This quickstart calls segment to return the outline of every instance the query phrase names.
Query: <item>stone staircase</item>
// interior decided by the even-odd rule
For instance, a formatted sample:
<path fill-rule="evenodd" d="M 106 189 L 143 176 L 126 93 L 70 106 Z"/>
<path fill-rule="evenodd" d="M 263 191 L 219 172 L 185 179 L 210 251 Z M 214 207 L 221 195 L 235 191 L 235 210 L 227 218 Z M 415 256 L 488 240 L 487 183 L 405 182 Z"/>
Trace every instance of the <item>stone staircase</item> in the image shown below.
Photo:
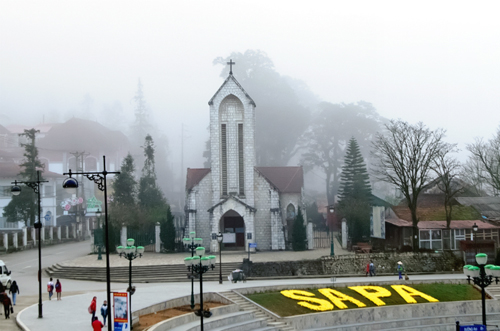
<path fill-rule="evenodd" d="M 142 283 L 165 282 L 184 282 L 188 280 L 188 271 L 184 264 L 176 264 L 174 265 L 160 265 L 138 266 L 132 266 L 132 278 L 135 283 L 142 282 Z M 81 267 L 63 266 L 59 264 L 55 264 L 45 269 L 48 276 L 53 278 L 98 281 L 106 281 L 106 268 L 102 267 Z M 129 266 L 110 267 L 110 277 L 112 282 L 122 282 L 127 283 L 129 279 Z M 222 274 L 223 280 L 227 281 L 227 276 L 231 271 L 241 268 L 241 263 L 236 262 L 234 263 L 222 263 Z M 219 281 L 219 264 L 215 269 L 203 275 L 203 281 Z"/>
<path fill-rule="evenodd" d="M 257 319 L 261 319 L 265 320 L 267 327 L 262 329 L 257 329 L 262 331 L 266 330 L 285 331 L 291 331 L 295 330 L 292 326 L 288 325 L 284 322 L 279 321 L 274 317 L 270 315 L 262 308 L 251 301 L 247 299 L 242 295 L 234 291 L 228 291 L 219 293 L 235 303 L 239 306 L 240 310 L 250 313 Z M 226 330 L 240 330 L 235 325 L 235 328 Z"/>

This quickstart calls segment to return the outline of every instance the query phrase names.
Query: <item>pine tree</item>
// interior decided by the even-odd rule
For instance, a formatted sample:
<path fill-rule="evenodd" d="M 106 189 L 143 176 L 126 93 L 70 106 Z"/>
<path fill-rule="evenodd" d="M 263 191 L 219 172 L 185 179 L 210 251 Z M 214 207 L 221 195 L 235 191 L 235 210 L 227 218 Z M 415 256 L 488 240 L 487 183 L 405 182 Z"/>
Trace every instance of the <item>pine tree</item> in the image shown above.
<path fill-rule="evenodd" d="M 37 196 L 34 191 L 34 190 L 26 186 L 21 186 L 21 194 L 17 196 L 13 196 L 12 199 L 4 209 L 3 216 L 7 218 L 7 221 L 12 222 L 23 220 L 27 221 L 28 226 L 35 223 L 35 218 L 38 213 Z M 44 166 L 38 158 L 38 150 L 35 143 L 36 134 L 40 132 L 39 130 L 31 129 L 29 130 L 24 130 L 24 133 L 18 136 L 27 136 L 28 143 L 21 143 L 21 145 L 25 150 L 23 163 L 19 164 L 22 169 L 19 175 L 23 181 L 37 181 L 37 170 L 41 169 L 43 173 Z"/>
<path fill-rule="evenodd" d="M 346 218 L 350 236 L 353 242 L 360 241 L 365 237 L 369 237 L 370 231 L 371 197 L 371 187 L 365 163 L 356 140 L 352 137 L 347 148 L 341 175 L 341 180 L 339 194 L 339 201 L 338 208 L 341 215 Z"/>
<path fill-rule="evenodd" d="M 136 202 L 137 182 L 134 177 L 135 169 L 134 160 L 130 153 L 129 153 L 123 161 L 121 166 L 120 173 L 116 176 L 114 181 L 112 185 L 114 192 L 114 198 L 113 203 L 124 206 L 135 206 Z"/>
<path fill-rule="evenodd" d="M 306 250 L 307 246 L 307 239 L 306 228 L 304 225 L 304 221 L 301 209 L 299 206 L 297 215 L 293 222 L 292 241 L 292 247 L 294 251 L 302 251 Z"/>
<path fill-rule="evenodd" d="M 143 146 L 145 159 L 141 177 L 139 183 L 139 187 L 138 198 L 140 206 L 147 209 L 159 207 L 166 204 L 166 200 L 164 197 L 163 193 L 159 188 L 156 181 L 155 162 L 155 156 L 154 158 L 155 149 L 153 140 L 151 136 L 147 135 Z"/>
<path fill-rule="evenodd" d="M 175 242 L 176 232 L 174 224 L 174 217 L 171 212 L 169 205 L 166 212 L 166 218 L 163 218 L 160 224 L 160 238 L 163 244 L 164 249 L 168 252 L 175 252 Z"/>

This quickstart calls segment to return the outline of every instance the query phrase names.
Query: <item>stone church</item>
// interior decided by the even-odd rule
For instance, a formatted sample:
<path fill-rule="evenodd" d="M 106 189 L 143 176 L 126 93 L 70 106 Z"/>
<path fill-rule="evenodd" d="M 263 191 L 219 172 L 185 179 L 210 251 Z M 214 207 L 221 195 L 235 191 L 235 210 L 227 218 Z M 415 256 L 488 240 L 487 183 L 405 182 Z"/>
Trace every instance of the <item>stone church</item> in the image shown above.
<path fill-rule="evenodd" d="M 213 252 L 219 251 L 216 236 L 219 232 L 223 233 L 224 241 L 224 249 L 267 250 L 284 250 L 290 240 L 293 220 L 300 205 L 306 220 L 302 202 L 303 188 L 303 167 L 256 167 L 255 146 L 255 103 L 235 78 L 231 69 L 229 75 L 208 103 L 210 107 L 210 136 L 211 168 L 187 169 L 185 210 L 186 214 L 186 231 L 196 231 L 196 237 L 203 238 L 203 246 Z"/>

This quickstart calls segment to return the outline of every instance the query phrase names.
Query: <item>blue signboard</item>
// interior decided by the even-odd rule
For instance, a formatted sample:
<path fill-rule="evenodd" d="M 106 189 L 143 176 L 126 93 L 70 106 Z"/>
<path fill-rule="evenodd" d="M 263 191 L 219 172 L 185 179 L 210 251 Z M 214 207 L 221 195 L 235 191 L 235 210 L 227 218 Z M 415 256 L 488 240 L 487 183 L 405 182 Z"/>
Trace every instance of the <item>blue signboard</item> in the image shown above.
<path fill-rule="evenodd" d="M 257 244 L 255 243 L 249 243 L 249 248 L 257 248 Z"/>
<path fill-rule="evenodd" d="M 460 326 L 460 331 L 485 331 L 487 330 L 485 326 L 483 325 L 463 325 L 465 326 Z"/>

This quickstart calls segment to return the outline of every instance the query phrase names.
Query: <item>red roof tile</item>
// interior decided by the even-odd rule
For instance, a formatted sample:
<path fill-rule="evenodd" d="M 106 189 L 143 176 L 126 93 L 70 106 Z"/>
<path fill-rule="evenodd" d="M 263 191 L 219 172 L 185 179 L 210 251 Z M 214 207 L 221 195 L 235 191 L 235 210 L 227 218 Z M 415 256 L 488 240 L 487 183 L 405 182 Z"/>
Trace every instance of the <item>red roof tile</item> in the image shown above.
<path fill-rule="evenodd" d="M 192 169 L 188 168 L 187 170 L 186 181 L 186 191 L 189 191 L 195 186 L 210 172 L 210 168 L 204 168 Z"/>
<path fill-rule="evenodd" d="M 471 228 L 475 223 L 478 227 L 478 229 L 499 229 L 500 226 L 495 225 L 478 220 L 460 220 L 454 221 L 452 220 L 450 224 L 450 228 L 455 229 L 464 229 Z M 418 229 L 446 229 L 446 221 L 422 221 L 418 223 Z"/>
<path fill-rule="evenodd" d="M 303 187 L 303 170 L 301 166 L 297 166 L 293 167 L 256 167 L 257 171 L 282 193 L 300 193 Z"/>

